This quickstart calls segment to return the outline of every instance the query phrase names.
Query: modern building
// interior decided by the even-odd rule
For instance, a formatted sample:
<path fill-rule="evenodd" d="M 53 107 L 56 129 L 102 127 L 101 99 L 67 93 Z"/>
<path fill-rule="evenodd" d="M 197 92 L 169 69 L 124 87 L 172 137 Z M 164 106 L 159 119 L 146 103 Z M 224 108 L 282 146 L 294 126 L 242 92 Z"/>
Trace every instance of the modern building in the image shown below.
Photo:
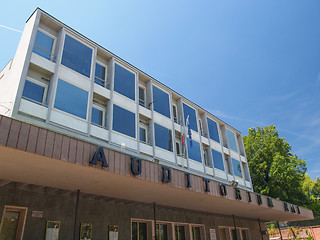
<path fill-rule="evenodd" d="M 241 133 L 202 108 L 150 76 L 58 20 L 37 7 L 27 21 L 15 56 L 0 74 L 0 239 L 103 239 L 144 240 L 148 239 L 197 240 L 230 239 L 244 240 L 267 239 L 263 223 L 273 220 L 301 220 L 314 218 L 312 211 L 265 196 L 254 193 L 242 139 Z"/>

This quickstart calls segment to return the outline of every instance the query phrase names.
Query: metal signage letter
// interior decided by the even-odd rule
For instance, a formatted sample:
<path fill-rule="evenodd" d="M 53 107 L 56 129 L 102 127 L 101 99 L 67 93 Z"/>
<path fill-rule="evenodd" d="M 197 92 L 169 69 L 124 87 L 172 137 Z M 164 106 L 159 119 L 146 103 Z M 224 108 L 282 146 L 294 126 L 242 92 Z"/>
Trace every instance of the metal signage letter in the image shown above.
<path fill-rule="evenodd" d="M 141 159 L 135 158 L 136 157 L 131 157 L 131 171 L 133 175 L 140 175 L 141 173 Z M 137 163 L 137 168 L 136 166 Z"/>
<path fill-rule="evenodd" d="M 90 162 L 90 164 L 97 165 L 97 161 L 100 161 L 101 162 L 103 167 L 108 167 L 108 164 L 102 147 L 100 146 L 99 146 L 93 157 L 93 158 Z"/>

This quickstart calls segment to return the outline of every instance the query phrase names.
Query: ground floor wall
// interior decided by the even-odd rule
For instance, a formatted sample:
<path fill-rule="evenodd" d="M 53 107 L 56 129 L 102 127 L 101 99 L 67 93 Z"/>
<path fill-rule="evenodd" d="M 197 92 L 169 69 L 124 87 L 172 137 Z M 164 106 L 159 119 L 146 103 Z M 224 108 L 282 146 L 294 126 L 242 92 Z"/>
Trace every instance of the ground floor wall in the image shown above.
<path fill-rule="evenodd" d="M 118 227 L 118 235 L 120 240 L 127 240 L 132 239 L 132 222 L 146 222 L 148 225 L 148 235 L 147 239 L 151 240 L 154 232 L 154 216 L 156 216 L 157 223 L 167 223 L 172 232 L 177 225 L 182 225 L 188 227 L 192 232 L 193 226 L 200 227 L 202 232 L 200 238 L 210 240 L 215 238 L 210 237 L 210 228 L 216 231 L 216 240 L 225 239 L 218 235 L 222 228 L 232 230 L 234 226 L 234 219 L 238 230 L 247 229 L 249 236 L 238 236 L 238 240 L 242 239 L 244 240 L 248 239 L 255 240 L 262 239 L 258 219 L 249 219 L 224 215 L 219 215 L 182 209 L 166 207 L 151 203 L 143 203 L 97 196 L 90 194 L 81 193 L 43 187 L 37 187 L 15 183 L 10 183 L 4 187 L 0 187 L 0 217 L 3 223 L 3 217 L 6 207 L 22 207 L 26 208 L 26 212 L 25 221 L 22 239 L 27 240 L 31 239 L 36 240 L 45 239 L 47 224 L 48 221 L 60 221 L 60 226 L 59 239 L 63 240 L 74 239 L 80 239 L 80 223 L 88 223 L 92 224 L 92 239 L 109 239 L 109 226 Z M 173 232 L 168 238 L 171 239 L 177 238 Z M 185 238 L 190 239 L 196 238 L 191 234 Z M 225 238 L 227 239 L 233 239 L 231 235 Z"/>

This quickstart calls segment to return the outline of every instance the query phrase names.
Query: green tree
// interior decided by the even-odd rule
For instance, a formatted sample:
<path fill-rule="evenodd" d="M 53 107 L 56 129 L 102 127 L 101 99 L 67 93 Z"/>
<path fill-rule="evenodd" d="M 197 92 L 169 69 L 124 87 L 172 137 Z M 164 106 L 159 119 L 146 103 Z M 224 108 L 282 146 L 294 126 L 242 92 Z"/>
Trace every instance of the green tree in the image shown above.
<path fill-rule="evenodd" d="M 303 205 L 307 202 L 307 198 L 303 190 L 304 176 L 307 169 L 305 161 L 299 158 L 291 153 L 291 146 L 286 142 L 284 138 L 280 138 L 276 130 L 275 126 L 271 125 L 263 128 L 258 127 L 248 129 L 248 136 L 244 136 L 244 144 L 254 189 L 256 192 L 296 204 Z"/>

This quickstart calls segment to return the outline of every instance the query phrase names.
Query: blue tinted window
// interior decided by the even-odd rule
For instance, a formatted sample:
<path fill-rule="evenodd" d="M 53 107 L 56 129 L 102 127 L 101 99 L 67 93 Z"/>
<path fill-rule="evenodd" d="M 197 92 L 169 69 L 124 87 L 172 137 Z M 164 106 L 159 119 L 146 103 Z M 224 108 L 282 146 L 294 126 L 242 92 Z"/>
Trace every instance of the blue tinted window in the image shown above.
<path fill-rule="evenodd" d="M 238 152 L 235 138 L 235 134 L 229 130 L 227 128 L 227 134 L 229 145 L 229 147 L 233 150 L 237 152 L 237 150 Z"/>
<path fill-rule="evenodd" d="M 232 158 L 232 164 L 235 177 L 236 176 L 242 177 L 241 167 L 240 165 L 240 161 L 237 160 Z"/>
<path fill-rule="evenodd" d="M 155 111 L 169 118 L 170 118 L 170 114 L 169 99 L 169 94 L 155 86 L 153 86 L 153 107 Z"/>
<path fill-rule="evenodd" d="M 64 45 L 63 53 L 61 63 L 62 64 L 67 67 L 87 77 L 90 77 L 91 64 L 92 56 L 92 49 L 87 46 L 84 44 L 73 38 L 68 35 L 66 35 Z"/>
<path fill-rule="evenodd" d="M 164 149 L 169 151 L 173 151 L 172 142 L 172 131 L 156 123 L 154 123 L 155 133 L 155 144 L 156 146 Z"/>
<path fill-rule="evenodd" d="M 219 136 L 218 132 L 217 123 L 214 121 L 208 118 L 207 118 L 209 133 L 211 139 L 216 141 L 219 142 L 220 142 L 219 140 Z"/>
<path fill-rule="evenodd" d="M 94 107 L 93 106 L 92 111 L 91 122 L 101 126 L 103 125 L 103 111 Z"/>
<path fill-rule="evenodd" d="M 194 130 L 194 131 L 198 131 L 196 117 L 196 113 L 195 109 L 192 108 L 187 105 L 188 104 L 183 103 L 184 119 L 186 125 L 187 116 L 188 117 L 189 115 L 189 120 L 190 128 Z"/>
<path fill-rule="evenodd" d="M 49 60 L 51 59 L 51 55 L 53 46 L 54 39 L 50 37 L 42 32 L 38 30 L 37 33 L 34 46 L 33 52 Z"/>
<path fill-rule="evenodd" d="M 189 138 L 185 138 L 187 139 L 188 154 L 188 158 L 189 158 L 196 161 L 201 163 L 202 161 L 201 157 L 200 144 L 197 142 L 192 140 L 192 147 L 190 141 L 190 139 Z"/>
<path fill-rule="evenodd" d="M 61 110 L 84 119 L 86 119 L 87 110 L 88 96 L 88 92 L 75 86 L 60 79 L 58 81 L 58 85 L 57 87 L 55 100 L 54 107 Z"/>
<path fill-rule="evenodd" d="M 135 100 L 135 74 L 121 66 L 117 64 L 115 64 L 114 83 L 114 90 L 123 95 L 133 100 Z"/>
<path fill-rule="evenodd" d="M 135 114 L 116 105 L 114 105 L 113 108 L 113 130 L 129 136 L 135 138 Z"/>
<path fill-rule="evenodd" d="M 105 67 L 97 63 L 96 62 L 95 75 L 95 83 L 96 83 L 102 86 L 105 86 L 105 69 L 106 71 Z"/>
<path fill-rule="evenodd" d="M 43 99 L 43 98 L 45 87 L 39 85 L 35 83 L 28 80 L 26 80 L 25 83 L 24 89 L 22 95 L 23 96 L 30 99 L 40 103 L 42 103 Z"/>
<path fill-rule="evenodd" d="M 212 149 L 212 153 L 213 159 L 214 167 L 223 171 L 224 171 L 223 158 L 221 153 L 217 151 Z"/>

